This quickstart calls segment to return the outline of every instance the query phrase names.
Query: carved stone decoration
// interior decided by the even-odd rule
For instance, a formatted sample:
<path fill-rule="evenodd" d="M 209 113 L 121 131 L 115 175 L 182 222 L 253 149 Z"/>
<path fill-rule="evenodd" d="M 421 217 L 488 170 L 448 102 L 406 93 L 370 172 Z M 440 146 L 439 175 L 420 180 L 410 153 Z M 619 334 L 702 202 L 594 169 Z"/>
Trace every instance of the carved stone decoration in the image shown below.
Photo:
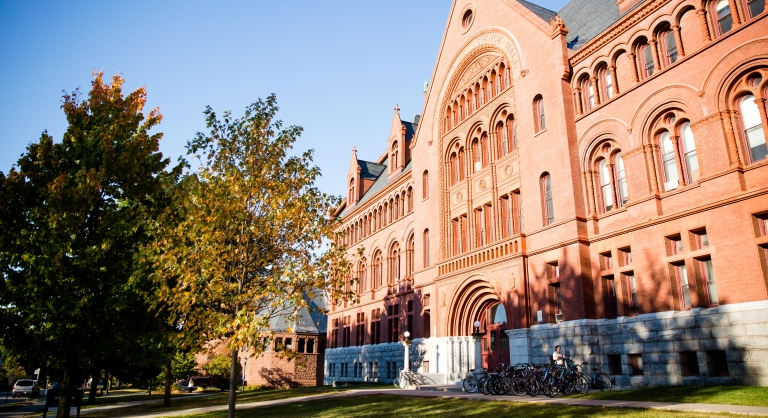
<path fill-rule="evenodd" d="M 563 35 L 564 36 L 568 34 L 568 30 L 565 25 L 560 15 L 556 15 L 554 18 L 550 18 L 551 30 L 551 37 L 554 38 L 559 35 Z"/>
<path fill-rule="evenodd" d="M 442 307 L 446 307 L 446 296 L 444 291 L 441 296 L 441 305 Z"/>
<path fill-rule="evenodd" d="M 460 192 L 456 194 L 456 201 L 458 202 L 462 202 L 463 200 L 463 194 Z"/>
<path fill-rule="evenodd" d="M 487 186 L 485 180 L 480 180 L 479 185 L 479 186 L 481 190 L 485 190 Z"/>
<path fill-rule="evenodd" d="M 457 85 L 460 86 L 464 85 L 469 80 L 474 78 L 480 74 L 491 62 L 498 58 L 498 56 L 488 55 L 481 57 L 472 63 L 465 71 L 463 75 L 460 79 Z"/>
<path fill-rule="evenodd" d="M 510 176 L 513 174 L 514 170 L 512 166 L 510 165 L 508 165 L 504 167 L 504 172 L 506 176 Z"/>

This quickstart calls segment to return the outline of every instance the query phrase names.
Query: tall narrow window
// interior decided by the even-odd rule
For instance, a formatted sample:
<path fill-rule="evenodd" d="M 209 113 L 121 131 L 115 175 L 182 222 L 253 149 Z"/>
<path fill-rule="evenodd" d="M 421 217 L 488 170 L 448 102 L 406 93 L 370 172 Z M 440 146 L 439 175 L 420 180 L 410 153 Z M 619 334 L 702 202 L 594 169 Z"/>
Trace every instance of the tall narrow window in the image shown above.
<path fill-rule="evenodd" d="M 617 153 L 614 157 L 614 164 L 616 175 L 616 185 L 618 200 L 618 206 L 623 207 L 628 200 L 628 196 L 627 183 L 625 169 L 623 159 L 621 153 Z"/>
<path fill-rule="evenodd" d="M 536 133 L 546 129 L 545 116 L 544 110 L 543 99 L 539 94 L 534 100 L 533 106 L 534 108 L 535 127 Z"/>
<path fill-rule="evenodd" d="M 423 235 L 423 256 L 424 268 L 426 268 L 430 266 L 430 262 L 429 255 L 430 251 L 429 246 L 430 242 L 429 241 L 429 230 L 425 228 Z"/>
<path fill-rule="evenodd" d="M 423 173 L 422 182 L 422 195 L 423 199 L 427 199 L 429 196 L 429 189 L 428 172 L 426 169 Z"/>
<path fill-rule="evenodd" d="M 516 218 L 516 226 L 515 233 L 521 233 L 524 228 L 523 220 L 522 203 L 522 199 L 520 191 L 515 191 L 517 192 L 513 192 L 513 205 Z"/>
<path fill-rule="evenodd" d="M 605 278 L 606 282 L 607 297 L 606 302 L 606 313 L 608 317 L 618 317 L 618 300 L 616 292 L 616 287 L 615 283 L 614 276 L 609 276 Z"/>
<path fill-rule="evenodd" d="M 683 159 L 685 163 L 688 183 L 696 182 L 699 176 L 700 172 L 693 133 L 689 122 L 686 122 L 682 127 L 681 131 L 683 143 L 684 158 Z"/>
<path fill-rule="evenodd" d="M 554 223 L 554 211 L 552 191 L 551 181 L 551 177 L 549 174 L 545 174 L 542 178 L 542 199 L 544 203 L 544 211 L 545 219 L 544 226 Z"/>
<path fill-rule="evenodd" d="M 490 162 L 490 145 L 488 135 L 484 132 L 481 138 L 482 160 L 482 167 L 487 167 Z"/>
<path fill-rule="evenodd" d="M 509 151 L 509 138 L 507 134 L 507 130 L 505 128 L 503 123 L 499 122 L 497 125 L 496 132 L 499 153 L 499 157 L 505 156 Z"/>
<path fill-rule="evenodd" d="M 604 212 L 610 211 L 613 207 L 613 196 L 612 191 L 613 187 L 611 183 L 611 171 L 607 164 L 606 159 L 602 159 L 599 164 L 599 173 L 601 188 L 601 194 L 603 205 Z"/>
<path fill-rule="evenodd" d="M 728 0 L 719 0 L 715 5 L 715 9 L 718 29 L 720 36 L 730 31 L 732 27 L 732 19 L 730 7 Z"/>
<path fill-rule="evenodd" d="M 707 259 L 700 262 L 701 264 L 702 277 L 706 288 L 709 304 L 709 306 L 715 306 L 719 304 L 719 301 L 717 289 L 715 281 L 715 277 L 711 259 Z"/>
<path fill-rule="evenodd" d="M 487 204 L 483 206 L 484 221 L 485 229 L 485 240 L 487 244 L 494 241 L 493 217 L 492 212 L 492 204 Z"/>
<path fill-rule="evenodd" d="M 348 201 L 351 205 L 353 203 L 355 194 L 354 193 L 355 182 L 354 179 L 351 179 L 350 181 L 348 197 Z"/>
<path fill-rule="evenodd" d="M 487 244 L 486 238 L 485 225 L 483 218 L 483 212 L 482 208 L 475 210 L 475 222 L 476 244 L 478 247 Z"/>
<path fill-rule="evenodd" d="M 458 156 L 458 177 L 459 181 L 464 180 L 466 171 L 465 168 L 465 154 L 464 149 L 463 147 L 459 149 Z"/>
<path fill-rule="evenodd" d="M 507 120 L 506 127 L 507 133 L 507 137 L 511 140 L 510 147 L 510 152 L 516 150 L 518 145 L 517 142 L 516 121 L 510 116 Z"/>
<path fill-rule="evenodd" d="M 646 43 L 639 48 L 639 54 L 638 54 L 641 59 L 642 69 L 643 78 L 647 78 L 653 75 L 654 70 L 654 66 L 653 55 L 650 45 Z"/>
<path fill-rule="evenodd" d="M 691 303 L 689 283 L 685 264 L 681 264 L 679 265 L 675 265 L 674 268 L 677 279 L 680 292 L 680 298 L 681 308 L 686 309 L 691 308 Z"/>
<path fill-rule="evenodd" d="M 454 185 L 459 181 L 458 176 L 459 171 L 458 168 L 458 160 L 457 155 L 454 153 L 452 153 L 449 160 L 451 173 L 450 171 L 451 179 L 451 185 Z"/>
<path fill-rule="evenodd" d="M 501 196 L 500 204 L 501 203 L 502 230 L 501 234 L 503 239 L 504 238 L 514 235 L 513 228 L 513 221 L 514 217 L 513 215 L 512 200 L 509 195 Z"/>
<path fill-rule="evenodd" d="M 764 12 L 765 6 L 765 1 L 755 0 L 747 0 L 747 9 L 749 12 L 749 18 L 753 18 L 760 14 Z"/>
<path fill-rule="evenodd" d="M 474 171 L 476 172 L 482 169 L 483 165 L 482 157 L 483 157 L 480 140 L 476 139 L 472 144 L 472 148 L 474 167 Z"/>
<path fill-rule="evenodd" d="M 671 31 L 666 31 L 661 37 L 663 44 L 664 51 L 665 55 L 665 60 L 667 65 L 671 65 L 677 61 L 678 55 L 677 47 L 675 42 L 674 33 Z"/>
<path fill-rule="evenodd" d="M 661 143 L 662 161 L 664 177 L 664 185 L 666 191 L 672 190 L 678 188 L 679 180 L 675 155 L 675 149 L 669 132 L 665 131 L 661 136 Z"/>
<path fill-rule="evenodd" d="M 608 100 L 612 99 L 614 91 L 613 80 L 610 71 L 605 67 L 601 72 L 601 79 L 603 82 L 605 99 Z"/>
<path fill-rule="evenodd" d="M 406 278 L 410 280 L 413 278 L 414 266 L 414 260 L 415 240 L 413 235 L 411 235 L 408 242 L 407 246 L 406 269 Z"/>
<path fill-rule="evenodd" d="M 756 162 L 765 159 L 768 154 L 768 149 L 766 146 L 766 140 L 758 106 L 753 95 L 749 95 L 742 98 L 740 102 L 740 110 L 744 133 L 749 151 L 750 158 L 751 162 Z"/>
<path fill-rule="evenodd" d="M 639 304 L 636 281 L 634 273 L 630 272 L 625 274 L 627 283 L 627 287 L 629 295 L 629 303 L 630 311 L 631 315 L 639 315 Z"/>

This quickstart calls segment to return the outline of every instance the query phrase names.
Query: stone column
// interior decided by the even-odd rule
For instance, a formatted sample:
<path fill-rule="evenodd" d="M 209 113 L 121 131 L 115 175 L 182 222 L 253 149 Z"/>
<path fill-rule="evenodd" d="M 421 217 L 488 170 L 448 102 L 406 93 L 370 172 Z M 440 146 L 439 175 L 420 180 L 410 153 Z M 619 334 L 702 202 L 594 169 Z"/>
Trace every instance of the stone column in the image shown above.
<path fill-rule="evenodd" d="M 612 193 L 612 200 L 613 208 L 616 209 L 618 208 L 618 185 L 615 178 L 614 173 L 614 164 L 608 164 L 608 169 L 610 170 Z M 601 192 L 602 194 L 602 189 Z"/>
<path fill-rule="evenodd" d="M 740 157 L 739 159 L 737 144 L 735 136 L 734 125 L 732 118 L 731 112 L 726 110 L 726 111 L 721 112 L 721 117 L 723 121 L 728 148 L 730 160 L 731 164 L 740 164 Z"/>
<path fill-rule="evenodd" d="M 680 156 L 679 136 L 675 135 L 671 135 L 670 138 L 673 145 L 674 154 L 677 167 L 678 179 L 678 186 L 680 187 L 685 184 L 684 178 L 684 174 L 682 164 L 682 160 Z"/>
<path fill-rule="evenodd" d="M 677 49 L 680 56 L 680 57 L 684 57 L 685 56 L 680 30 L 680 26 L 678 25 L 674 25 L 670 28 L 672 28 L 676 44 Z"/>
<path fill-rule="evenodd" d="M 404 365 L 403 370 L 406 371 L 410 371 L 410 347 L 412 343 L 412 342 L 406 339 L 406 340 L 402 341 L 402 343 L 404 347 Z"/>
<path fill-rule="evenodd" d="M 580 88 L 576 88 L 572 89 L 576 110 L 577 115 L 582 115 L 583 113 Z"/>
<path fill-rule="evenodd" d="M 649 46 L 651 49 L 654 64 L 655 70 L 656 72 L 661 71 L 661 68 L 659 55 L 657 47 L 657 41 L 653 38 L 652 37 L 649 41 Z"/>
<path fill-rule="evenodd" d="M 649 179 L 650 186 L 651 192 L 656 193 L 659 191 L 658 186 L 658 182 L 656 173 L 656 169 L 653 155 L 653 151 L 654 145 L 647 144 L 642 146 L 646 157 L 646 162 L 648 167 Z"/>
<path fill-rule="evenodd" d="M 612 80 L 613 88 L 613 92 L 614 96 L 619 94 L 618 83 L 616 75 L 616 66 L 612 64 L 609 68 L 610 73 Z"/>
<path fill-rule="evenodd" d="M 628 53 L 627 56 L 631 62 L 633 79 L 635 83 L 639 83 L 639 76 L 638 72 L 637 63 L 635 59 L 635 54 L 631 53 Z"/>
<path fill-rule="evenodd" d="M 740 10 L 735 0 L 728 0 L 733 21 L 733 29 L 741 25 L 740 12 Z"/>
<path fill-rule="evenodd" d="M 706 13 L 706 9 L 701 9 L 696 11 L 696 12 L 699 17 L 700 24 L 704 38 L 708 41 L 711 41 L 711 37 L 707 21 Z"/>
<path fill-rule="evenodd" d="M 601 104 L 600 89 L 598 89 L 597 78 L 593 75 L 590 79 L 591 84 L 593 89 L 595 92 L 595 106 L 599 106 Z"/>

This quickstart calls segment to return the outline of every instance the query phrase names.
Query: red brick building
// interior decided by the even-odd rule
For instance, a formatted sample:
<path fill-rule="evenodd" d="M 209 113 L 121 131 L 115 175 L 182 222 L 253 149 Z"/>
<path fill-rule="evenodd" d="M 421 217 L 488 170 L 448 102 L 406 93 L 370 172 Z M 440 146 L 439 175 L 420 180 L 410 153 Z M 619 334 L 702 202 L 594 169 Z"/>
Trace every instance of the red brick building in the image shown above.
<path fill-rule="evenodd" d="M 768 385 L 768 178 L 766 98 L 768 94 L 768 23 L 765 0 L 573 0 L 557 13 L 522 0 L 454 1 L 422 112 L 413 122 L 402 121 L 396 109 L 383 154 L 365 162 L 353 152 L 348 178 L 348 197 L 334 215 L 343 219 L 342 234 L 357 267 L 352 283 L 360 302 L 331 307 L 325 370 L 326 384 L 334 379 L 392 378 L 403 365 L 403 332 L 412 334 L 411 366 L 439 381 L 458 382 L 479 358 L 487 368 L 510 362 L 544 362 L 558 343 L 567 354 L 599 366 L 621 385 L 692 383 L 723 380 Z M 476 320 L 485 336 L 478 345 L 470 337 Z"/>

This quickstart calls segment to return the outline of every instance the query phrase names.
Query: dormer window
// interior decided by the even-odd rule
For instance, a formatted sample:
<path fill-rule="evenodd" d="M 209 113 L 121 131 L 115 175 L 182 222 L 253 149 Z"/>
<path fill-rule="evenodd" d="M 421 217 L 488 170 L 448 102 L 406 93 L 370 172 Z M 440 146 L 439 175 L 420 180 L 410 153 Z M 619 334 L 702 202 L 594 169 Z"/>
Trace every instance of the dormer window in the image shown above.
<path fill-rule="evenodd" d="M 349 186 L 348 199 L 349 204 L 353 204 L 355 195 L 354 191 L 355 185 L 355 180 L 351 178 Z"/>
<path fill-rule="evenodd" d="M 392 145 L 390 157 L 391 157 L 390 166 L 390 170 L 391 172 L 395 170 L 399 166 L 398 153 L 399 151 L 398 146 L 398 142 L 394 141 Z"/>

